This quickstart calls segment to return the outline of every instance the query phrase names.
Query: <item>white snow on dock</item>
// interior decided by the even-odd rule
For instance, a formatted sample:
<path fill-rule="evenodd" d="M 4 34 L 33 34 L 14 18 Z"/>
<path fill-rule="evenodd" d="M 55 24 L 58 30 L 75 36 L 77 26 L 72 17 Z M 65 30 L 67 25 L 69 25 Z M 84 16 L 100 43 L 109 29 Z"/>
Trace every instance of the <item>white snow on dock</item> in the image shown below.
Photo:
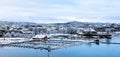
<path fill-rule="evenodd" d="M 88 40 L 76 39 L 63 39 L 51 38 L 52 39 L 47 39 L 50 40 L 59 41 L 63 41 L 76 42 L 93 42 L 93 40 Z"/>
<path fill-rule="evenodd" d="M 31 41 L 29 39 L 23 38 L 0 38 L 0 44 L 7 44 L 18 43 L 27 41 Z"/>

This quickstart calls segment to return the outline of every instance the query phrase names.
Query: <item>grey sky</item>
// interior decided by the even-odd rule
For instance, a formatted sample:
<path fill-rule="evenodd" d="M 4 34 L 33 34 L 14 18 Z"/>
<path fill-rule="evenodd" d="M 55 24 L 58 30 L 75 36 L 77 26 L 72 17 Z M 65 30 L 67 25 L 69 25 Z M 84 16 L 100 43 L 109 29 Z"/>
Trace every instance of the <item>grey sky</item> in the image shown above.
<path fill-rule="evenodd" d="M 120 0 L 0 0 L 0 20 L 5 21 L 21 21 L 25 22 L 23 21 L 31 22 L 44 23 L 61 22 L 75 21 L 88 22 L 120 22 Z"/>

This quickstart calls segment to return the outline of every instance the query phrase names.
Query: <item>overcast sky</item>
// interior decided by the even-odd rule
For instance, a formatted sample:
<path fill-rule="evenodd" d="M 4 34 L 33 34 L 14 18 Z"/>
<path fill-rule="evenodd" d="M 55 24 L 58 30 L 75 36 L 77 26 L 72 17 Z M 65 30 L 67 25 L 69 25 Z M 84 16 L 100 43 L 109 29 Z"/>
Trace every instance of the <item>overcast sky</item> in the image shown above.
<path fill-rule="evenodd" d="M 89 22 L 118 22 L 116 23 L 120 22 L 120 0 L 0 0 L 0 20 L 3 21 L 18 21 L 29 22 L 46 23 L 50 23 L 55 22 L 53 23 L 62 22 L 74 21 Z"/>

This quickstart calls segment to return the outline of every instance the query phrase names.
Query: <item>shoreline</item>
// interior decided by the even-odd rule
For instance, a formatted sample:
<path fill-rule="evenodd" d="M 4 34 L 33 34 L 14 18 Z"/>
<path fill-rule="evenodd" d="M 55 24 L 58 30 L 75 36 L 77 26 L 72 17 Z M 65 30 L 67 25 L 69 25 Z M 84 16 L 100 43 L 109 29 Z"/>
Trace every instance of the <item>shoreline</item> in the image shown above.
<path fill-rule="evenodd" d="M 20 43 L 30 41 L 32 40 L 25 38 L 0 38 L 0 44 L 2 45 L 13 44 Z"/>

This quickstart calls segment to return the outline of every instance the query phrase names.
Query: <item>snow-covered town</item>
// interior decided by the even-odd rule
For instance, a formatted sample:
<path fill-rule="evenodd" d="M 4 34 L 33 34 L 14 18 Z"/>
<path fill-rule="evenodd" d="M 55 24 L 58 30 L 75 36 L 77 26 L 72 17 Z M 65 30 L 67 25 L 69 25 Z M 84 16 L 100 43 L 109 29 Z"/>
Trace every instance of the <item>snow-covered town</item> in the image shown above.
<path fill-rule="evenodd" d="M 61 40 L 62 39 L 67 40 L 76 41 L 74 40 L 80 41 L 84 39 L 84 35 L 82 34 L 89 33 L 94 34 L 97 36 L 92 39 L 96 38 L 95 39 L 98 37 L 99 38 L 96 34 L 100 34 L 109 35 L 111 36 L 105 36 L 108 37 L 112 37 L 111 35 L 115 34 L 119 35 L 120 33 L 120 24 L 114 23 L 87 23 L 74 21 L 72 22 L 62 23 L 46 24 L 33 23 L 25 22 L 13 22 L 1 21 L 0 24 L 0 33 L 1 31 L 0 36 L 1 37 L 0 41 L 1 39 L 0 43 L 2 44 L 6 44 L 8 41 L 8 45 L 10 43 L 23 42 L 21 41 L 25 42 L 24 41 L 31 41 L 32 39 L 35 40 L 41 40 L 36 38 L 48 38 L 45 40 L 59 40 L 57 39 Z M 12 39 L 19 39 L 18 41 L 14 40 L 9 40 Z M 99 36 L 102 37 L 104 36 Z M 25 40 L 23 41 L 24 38 Z M 88 42 L 90 42 L 89 40 Z"/>

